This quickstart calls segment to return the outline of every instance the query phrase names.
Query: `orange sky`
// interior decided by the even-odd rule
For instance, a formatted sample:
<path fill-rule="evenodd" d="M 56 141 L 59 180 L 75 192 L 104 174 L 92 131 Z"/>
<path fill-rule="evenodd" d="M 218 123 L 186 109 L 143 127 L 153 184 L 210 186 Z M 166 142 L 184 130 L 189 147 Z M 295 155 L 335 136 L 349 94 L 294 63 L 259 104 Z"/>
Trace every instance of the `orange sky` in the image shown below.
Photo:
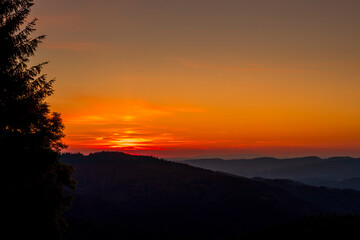
<path fill-rule="evenodd" d="M 119 150 L 134 153 L 170 157 L 215 156 L 228 157 L 276 156 L 280 157 L 312 155 L 325 156 L 341 155 L 360 156 L 360 14 L 360 2 L 355 0 L 333 1 L 237 0 L 194 0 L 190 1 L 170 0 L 101 0 L 37 0 L 31 15 L 39 18 L 37 34 L 47 34 L 47 38 L 35 57 L 34 62 L 51 60 L 45 71 L 51 77 L 56 77 L 55 94 L 49 100 L 53 110 L 61 112 L 66 128 L 65 142 L 70 146 L 66 151 L 87 153 L 101 150 Z"/>

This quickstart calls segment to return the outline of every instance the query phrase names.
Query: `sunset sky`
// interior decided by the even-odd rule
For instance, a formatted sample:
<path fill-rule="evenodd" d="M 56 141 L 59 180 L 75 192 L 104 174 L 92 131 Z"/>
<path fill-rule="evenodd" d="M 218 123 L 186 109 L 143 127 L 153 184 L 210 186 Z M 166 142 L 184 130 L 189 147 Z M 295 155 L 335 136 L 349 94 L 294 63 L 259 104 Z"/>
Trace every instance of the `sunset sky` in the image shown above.
<path fill-rule="evenodd" d="M 33 63 L 50 60 L 50 64 L 44 70 L 50 78 L 56 78 L 54 95 L 48 99 L 53 111 L 61 112 L 65 125 L 66 143 L 70 147 L 65 151 L 88 153 L 103 150 L 115 150 L 138 154 L 147 154 L 163 157 L 195 157 L 202 156 L 239 157 L 270 156 L 281 157 L 315 155 L 323 157 L 340 155 L 360 157 L 360 0 L 305 0 L 299 1 L 277 0 L 72 0 L 36 0 L 31 16 L 39 18 L 36 34 L 46 34 L 47 38 L 33 59 Z"/>

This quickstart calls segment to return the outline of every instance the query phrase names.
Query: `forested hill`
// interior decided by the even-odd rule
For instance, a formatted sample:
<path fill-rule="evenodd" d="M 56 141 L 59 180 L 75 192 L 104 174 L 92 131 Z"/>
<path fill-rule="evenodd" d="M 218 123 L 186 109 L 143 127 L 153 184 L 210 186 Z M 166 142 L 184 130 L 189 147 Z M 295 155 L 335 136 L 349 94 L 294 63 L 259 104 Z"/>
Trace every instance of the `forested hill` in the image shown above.
<path fill-rule="evenodd" d="M 70 225 L 70 239 L 218 239 L 233 238 L 245 232 L 265 225 L 285 222 L 290 219 L 298 219 L 306 216 L 322 214 L 360 214 L 360 192 L 345 190 L 335 190 L 313 187 L 288 181 L 272 181 L 264 179 L 249 179 L 189 166 L 184 164 L 171 162 L 151 157 L 127 155 L 123 153 L 103 152 L 85 156 L 78 154 L 66 154 L 62 155 L 62 161 L 72 164 L 75 168 L 74 177 L 78 182 L 73 205 L 67 213 L 67 218 Z"/>

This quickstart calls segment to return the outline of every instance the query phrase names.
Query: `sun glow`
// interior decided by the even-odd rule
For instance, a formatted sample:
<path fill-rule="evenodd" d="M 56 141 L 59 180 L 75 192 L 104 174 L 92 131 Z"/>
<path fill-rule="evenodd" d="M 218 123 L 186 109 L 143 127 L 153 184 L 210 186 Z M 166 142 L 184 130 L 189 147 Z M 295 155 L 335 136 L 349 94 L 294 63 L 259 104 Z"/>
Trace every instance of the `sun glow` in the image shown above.
<path fill-rule="evenodd" d="M 50 99 L 53 110 L 61 113 L 65 126 L 66 142 L 72 152 L 90 152 L 102 150 L 123 150 L 160 156 L 201 155 L 212 152 L 222 154 L 252 154 L 276 156 L 284 155 L 295 156 L 312 154 L 322 156 L 345 155 L 360 156 L 360 80 L 359 16 L 357 3 L 345 4 L 340 1 L 325 5 L 318 1 L 283 1 L 292 3 L 279 5 L 263 0 L 261 5 L 250 1 L 229 1 L 225 4 L 213 4 L 202 1 L 169 1 L 165 9 L 160 9 L 149 1 L 113 1 L 105 6 L 101 1 L 92 1 L 84 9 L 80 1 L 73 1 L 76 6 L 70 12 L 67 1 L 43 1 L 33 14 L 40 19 L 38 23 L 39 32 L 45 32 L 49 37 L 40 48 L 34 62 L 51 61 L 45 72 L 51 77 L 56 77 L 55 93 Z M 95 24 L 90 24 L 94 15 L 100 15 Z M 334 19 L 334 8 L 338 15 Z M 107 29 L 103 26 L 113 26 Z"/>
<path fill-rule="evenodd" d="M 334 154 L 347 150 L 356 149 L 357 145 L 354 127 L 359 116 L 347 121 L 346 125 L 339 126 L 335 121 L 324 122 L 320 121 L 325 116 L 329 119 L 339 119 L 327 112 L 322 113 L 319 109 L 315 111 L 316 106 L 306 109 L 294 109 L 269 105 L 269 108 L 261 109 L 254 103 L 250 106 L 243 105 L 242 109 L 230 109 L 214 106 L 207 108 L 195 105 L 172 105 L 161 103 L 152 103 L 141 101 L 132 101 L 120 99 L 100 98 L 79 98 L 75 100 L 78 105 L 72 103 L 71 107 L 65 103 L 66 112 L 63 116 L 66 127 L 66 142 L 70 147 L 70 151 L 116 150 L 137 153 L 155 154 L 161 156 L 195 155 L 200 152 L 226 152 L 230 154 L 245 153 L 263 153 L 263 155 L 275 155 L 278 151 L 288 155 L 296 151 L 300 154 L 304 151 L 317 153 L 323 151 L 329 151 L 329 147 L 335 149 Z M 328 130 L 338 128 L 342 129 L 341 133 Z M 344 114 L 343 119 L 350 119 Z"/>
<path fill-rule="evenodd" d="M 130 147 L 145 146 L 152 142 L 151 140 L 140 138 L 133 138 L 131 139 L 127 138 L 123 138 L 125 139 L 120 139 L 109 141 L 110 142 L 108 143 L 115 144 L 108 147 L 115 148 Z"/>

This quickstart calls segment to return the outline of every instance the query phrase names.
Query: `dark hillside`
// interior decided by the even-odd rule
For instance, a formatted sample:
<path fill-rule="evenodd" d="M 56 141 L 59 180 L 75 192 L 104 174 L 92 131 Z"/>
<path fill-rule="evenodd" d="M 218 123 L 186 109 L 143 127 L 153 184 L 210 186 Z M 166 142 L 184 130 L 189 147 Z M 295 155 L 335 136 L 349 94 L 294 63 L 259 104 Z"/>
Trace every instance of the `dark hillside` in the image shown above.
<path fill-rule="evenodd" d="M 285 222 L 290 219 L 297 219 L 311 215 L 335 213 L 340 214 L 360 214 L 360 193 L 355 191 L 330 190 L 323 188 L 317 188 L 285 181 L 270 181 L 262 179 L 250 179 L 233 176 L 149 157 L 128 155 L 121 153 L 113 153 L 106 152 L 87 155 L 64 155 L 62 160 L 75 166 L 74 178 L 78 181 L 78 188 L 75 194 L 74 203 L 67 216 L 70 226 L 70 239 L 219 239 L 227 237 L 233 237 L 265 225 Z"/>
<path fill-rule="evenodd" d="M 290 222 L 282 225 L 267 227 L 252 233 L 238 238 L 238 240 L 242 239 L 251 240 L 290 240 L 301 240 L 308 239 L 306 240 L 333 239 L 354 239 L 359 236 L 360 220 L 360 216 L 353 216 L 349 215 L 343 216 L 329 215 L 331 216 L 324 216 L 310 217 L 296 221 Z"/>

